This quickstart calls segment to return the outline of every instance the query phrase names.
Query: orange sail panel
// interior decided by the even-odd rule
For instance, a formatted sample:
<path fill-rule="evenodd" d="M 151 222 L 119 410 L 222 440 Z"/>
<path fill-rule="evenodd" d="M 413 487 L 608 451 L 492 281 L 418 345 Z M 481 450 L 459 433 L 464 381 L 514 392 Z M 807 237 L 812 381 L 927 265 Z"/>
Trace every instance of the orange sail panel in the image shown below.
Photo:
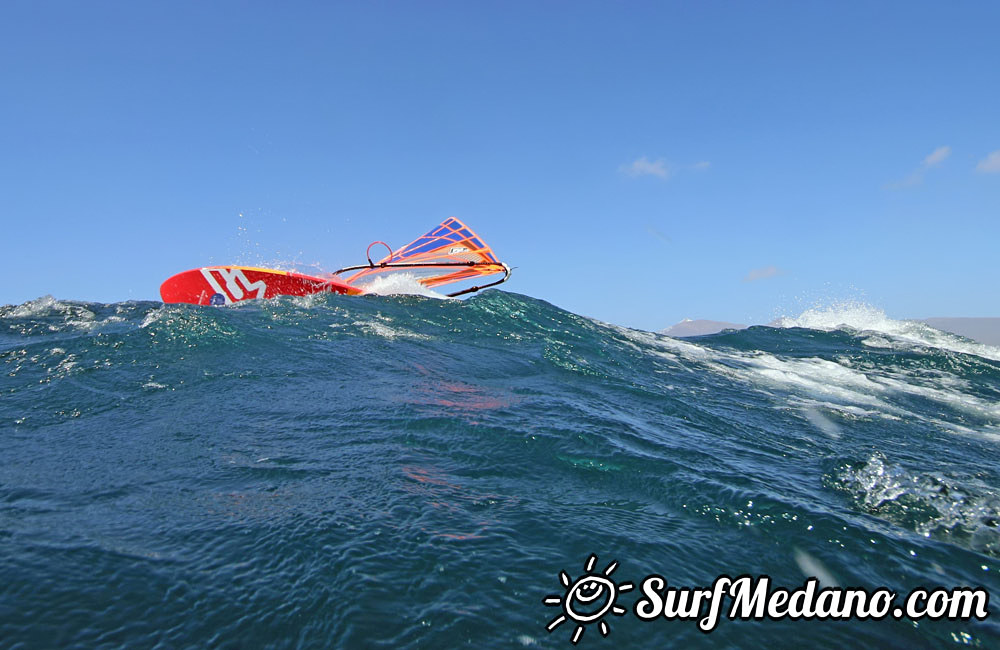
<path fill-rule="evenodd" d="M 404 273 L 412 274 L 424 286 L 432 288 L 460 281 L 509 272 L 506 266 L 495 257 L 492 250 L 470 229 L 458 219 L 449 218 L 431 231 L 369 267 L 365 267 L 344 279 L 347 283 L 356 286 L 363 285 L 381 276 Z"/>

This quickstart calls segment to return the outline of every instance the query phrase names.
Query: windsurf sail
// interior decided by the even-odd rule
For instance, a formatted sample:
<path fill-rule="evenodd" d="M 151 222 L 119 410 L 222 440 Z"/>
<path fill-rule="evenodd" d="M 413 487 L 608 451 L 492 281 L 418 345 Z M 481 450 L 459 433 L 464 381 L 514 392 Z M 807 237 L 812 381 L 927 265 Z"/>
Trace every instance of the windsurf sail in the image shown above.
<path fill-rule="evenodd" d="M 343 268 L 332 275 L 351 273 L 342 280 L 348 284 L 362 289 L 368 284 L 380 277 L 404 273 L 410 274 L 426 287 L 435 288 L 461 281 L 491 280 L 487 283 L 474 285 L 446 295 L 458 296 L 502 283 L 509 277 L 510 267 L 497 259 L 492 250 L 482 239 L 458 219 L 449 218 L 423 236 L 386 256 L 376 263 L 368 257 L 368 264 Z"/>

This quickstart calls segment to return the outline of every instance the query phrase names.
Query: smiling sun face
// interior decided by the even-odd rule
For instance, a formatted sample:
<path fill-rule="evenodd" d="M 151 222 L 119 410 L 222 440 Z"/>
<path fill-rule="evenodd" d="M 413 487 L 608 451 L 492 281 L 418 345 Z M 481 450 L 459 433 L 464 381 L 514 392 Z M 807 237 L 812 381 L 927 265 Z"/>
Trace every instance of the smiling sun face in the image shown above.
<path fill-rule="evenodd" d="M 589 622 L 603 616 L 614 603 L 615 589 L 614 583 L 604 577 L 584 575 L 571 585 L 564 602 L 564 606 L 571 617 L 580 622 Z"/>
<path fill-rule="evenodd" d="M 589 579 L 584 582 L 579 582 L 575 595 L 578 600 L 583 603 L 588 603 L 601 595 L 604 590 L 604 585 L 596 579 Z"/>
<path fill-rule="evenodd" d="M 544 598 L 544 604 L 550 606 L 561 606 L 564 612 L 551 621 L 546 628 L 551 632 L 568 619 L 578 623 L 570 642 L 577 644 L 582 635 L 586 625 L 596 621 L 603 636 L 607 636 L 610 632 L 607 622 L 602 619 L 609 612 L 620 617 L 626 613 L 625 609 L 616 605 L 617 594 L 633 589 L 632 583 L 615 584 L 609 577 L 618 566 L 617 562 L 611 562 L 602 573 L 595 573 L 593 569 L 597 559 L 596 555 L 590 555 L 585 567 L 586 573 L 573 582 L 565 571 L 560 572 L 560 581 L 566 589 L 565 596 L 553 595 Z"/>

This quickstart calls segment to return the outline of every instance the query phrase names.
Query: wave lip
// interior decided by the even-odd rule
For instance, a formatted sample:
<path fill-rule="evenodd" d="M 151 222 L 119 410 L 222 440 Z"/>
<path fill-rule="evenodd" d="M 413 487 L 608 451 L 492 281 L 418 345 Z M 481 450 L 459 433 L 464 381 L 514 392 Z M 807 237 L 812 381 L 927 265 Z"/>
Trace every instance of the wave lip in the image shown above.
<path fill-rule="evenodd" d="M 783 328 L 804 328 L 825 331 L 843 330 L 851 332 L 876 333 L 882 336 L 869 338 L 864 341 L 865 345 L 892 349 L 922 347 L 978 356 L 995 361 L 1000 361 L 1000 347 L 978 342 L 934 327 L 918 320 L 902 320 L 890 318 L 883 310 L 862 302 L 847 301 L 828 306 L 811 308 L 794 317 L 780 317 L 768 325 Z"/>

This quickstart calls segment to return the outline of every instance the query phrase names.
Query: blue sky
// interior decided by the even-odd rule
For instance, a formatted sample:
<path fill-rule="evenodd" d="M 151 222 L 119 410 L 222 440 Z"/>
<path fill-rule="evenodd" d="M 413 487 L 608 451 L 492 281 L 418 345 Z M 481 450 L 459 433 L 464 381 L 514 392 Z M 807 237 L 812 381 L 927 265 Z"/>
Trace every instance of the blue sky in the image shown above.
<path fill-rule="evenodd" d="M 18 303 L 43 295 L 84 300 L 158 299 L 158 285 L 171 274 L 208 263 L 298 261 L 332 269 L 363 260 L 366 244 L 377 238 L 401 246 L 452 214 L 473 226 L 516 271 L 507 288 L 601 320 L 653 330 L 687 317 L 761 323 L 824 302 L 860 298 L 896 317 L 998 316 L 1000 201 L 1000 52 L 996 44 L 1000 5 L 988 2 L 773 3 L 395 2 L 396 3 L 6 2 L 0 8 L 0 206 L 4 237 L 0 303 Z"/>

